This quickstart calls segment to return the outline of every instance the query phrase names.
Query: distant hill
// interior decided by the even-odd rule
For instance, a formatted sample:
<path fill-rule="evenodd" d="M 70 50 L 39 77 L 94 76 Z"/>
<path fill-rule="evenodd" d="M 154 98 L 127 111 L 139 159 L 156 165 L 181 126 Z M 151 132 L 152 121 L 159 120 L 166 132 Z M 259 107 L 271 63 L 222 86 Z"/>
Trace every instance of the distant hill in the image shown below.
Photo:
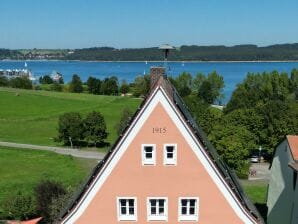
<path fill-rule="evenodd" d="M 16 59 L 18 58 L 18 54 L 20 54 L 19 51 L 15 50 L 4 49 L 0 48 L 0 60 L 7 59 Z"/>
<path fill-rule="evenodd" d="M 276 60 L 280 61 L 293 60 L 298 60 L 298 43 L 292 44 L 280 44 L 263 47 L 259 47 L 256 45 L 238 45 L 229 47 L 225 46 L 195 46 L 197 45 L 188 46 L 184 45 L 177 48 L 170 53 L 169 60 L 186 61 L 198 60 L 199 61 L 260 61 L 258 60 L 267 61 Z M 11 59 L 51 59 L 74 60 L 87 60 L 110 61 L 142 61 L 163 60 L 163 56 L 158 48 L 128 48 L 118 49 L 110 47 L 94 47 L 92 48 L 88 48 L 71 50 L 61 49 L 49 51 L 35 49 L 31 50 L 14 50 L 0 49 L 0 59 L 8 58 Z"/>

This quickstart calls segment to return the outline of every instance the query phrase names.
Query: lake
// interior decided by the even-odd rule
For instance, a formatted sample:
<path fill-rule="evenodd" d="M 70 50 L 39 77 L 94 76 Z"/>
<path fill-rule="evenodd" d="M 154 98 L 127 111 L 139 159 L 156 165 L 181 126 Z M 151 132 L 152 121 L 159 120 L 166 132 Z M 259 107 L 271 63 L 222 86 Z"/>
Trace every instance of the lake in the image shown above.
<path fill-rule="evenodd" d="M 108 76 L 116 75 L 120 81 L 124 79 L 131 83 L 138 75 L 148 74 L 151 66 L 163 65 L 163 62 L 99 62 L 77 61 L 26 61 L 28 67 L 33 73 L 37 77 L 47 74 L 51 74 L 53 70 L 62 73 L 65 82 L 70 81 L 73 74 L 78 74 L 84 82 L 89 76 L 93 76 L 102 79 Z M 224 103 L 229 99 L 236 85 L 242 81 L 248 72 L 259 72 L 276 70 L 280 72 L 285 72 L 289 73 L 294 68 L 298 68 L 298 62 L 183 62 L 169 62 L 168 65 L 170 68 L 169 75 L 176 76 L 184 71 L 188 72 L 194 75 L 199 72 L 207 74 L 215 70 L 224 77 L 225 85 L 224 93 L 225 95 Z M 0 69 L 23 69 L 24 68 L 25 61 L 0 61 Z"/>

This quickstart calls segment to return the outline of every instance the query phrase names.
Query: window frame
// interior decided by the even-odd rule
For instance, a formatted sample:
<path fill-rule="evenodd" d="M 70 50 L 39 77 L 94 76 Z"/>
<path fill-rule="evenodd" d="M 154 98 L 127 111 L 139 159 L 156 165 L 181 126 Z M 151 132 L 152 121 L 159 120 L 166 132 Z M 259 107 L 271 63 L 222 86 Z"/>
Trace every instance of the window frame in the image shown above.
<path fill-rule="evenodd" d="M 117 197 L 116 200 L 117 209 L 117 213 L 118 221 L 137 221 L 137 197 Z M 127 200 L 133 199 L 134 201 L 134 215 L 122 215 L 121 212 L 121 207 L 120 200 L 124 200 L 122 199 Z"/>
<path fill-rule="evenodd" d="M 142 144 L 141 148 L 141 152 L 142 164 L 144 166 L 155 166 L 156 164 L 156 145 L 154 144 Z M 152 147 L 153 151 L 152 152 L 152 159 L 147 159 L 145 153 L 145 147 Z"/>
<path fill-rule="evenodd" d="M 147 197 L 147 221 L 168 221 L 168 198 L 166 197 Z M 165 200 L 164 207 L 164 215 L 152 215 L 151 212 L 151 207 L 150 200 Z"/>
<path fill-rule="evenodd" d="M 163 164 L 166 166 L 176 166 L 177 164 L 177 144 L 169 143 L 165 144 L 164 145 L 163 156 L 164 160 L 163 158 Z M 173 155 L 173 159 L 171 159 L 167 158 L 167 147 L 170 146 L 174 147 Z"/>
<path fill-rule="evenodd" d="M 179 222 L 190 221 L 198 221 L 199 219 L 199 197 L 179 197 L 178 202 L 178 220 Z M 196 200 L 195 207 L 195 214 L 193 215 L 183 215 L 182 212 L 182 200 Z"/>

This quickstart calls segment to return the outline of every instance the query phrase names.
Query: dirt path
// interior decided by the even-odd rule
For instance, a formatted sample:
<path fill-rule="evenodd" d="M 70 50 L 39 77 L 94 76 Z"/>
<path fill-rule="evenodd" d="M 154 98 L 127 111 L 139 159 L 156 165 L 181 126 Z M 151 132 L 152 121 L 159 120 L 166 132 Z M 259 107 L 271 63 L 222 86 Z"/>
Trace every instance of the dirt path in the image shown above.
<path fill-rule="evenodd" d="M 28 144 L 24 144 L 8 142 L 4 142 L 0 141 L 0 146 L 3 146 L 17 148 L 29 149 L 36 150 L 40 150 L 51 151 L 59 154 L 70 155 L 74 156 L 75 157 L 91 159 L 95 159 L 102 160 L 105 154 L 103 153 L 98 152 L 94 151 L 90 151 L 75 149 L 59 147 L 46 146 L 34 145 Z"/>

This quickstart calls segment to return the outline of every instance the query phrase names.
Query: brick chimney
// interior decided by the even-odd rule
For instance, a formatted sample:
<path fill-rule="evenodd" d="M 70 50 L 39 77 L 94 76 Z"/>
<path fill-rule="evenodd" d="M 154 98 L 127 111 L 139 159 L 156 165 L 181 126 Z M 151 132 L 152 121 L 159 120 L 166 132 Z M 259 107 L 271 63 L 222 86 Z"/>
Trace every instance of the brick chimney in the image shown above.
<path fill-rule="evenodd" d="M 152 89 L 161 76 L 165 76 L 165 68 L 163 67 L 151 67 L 150 70 L 150 88 Z"/>

